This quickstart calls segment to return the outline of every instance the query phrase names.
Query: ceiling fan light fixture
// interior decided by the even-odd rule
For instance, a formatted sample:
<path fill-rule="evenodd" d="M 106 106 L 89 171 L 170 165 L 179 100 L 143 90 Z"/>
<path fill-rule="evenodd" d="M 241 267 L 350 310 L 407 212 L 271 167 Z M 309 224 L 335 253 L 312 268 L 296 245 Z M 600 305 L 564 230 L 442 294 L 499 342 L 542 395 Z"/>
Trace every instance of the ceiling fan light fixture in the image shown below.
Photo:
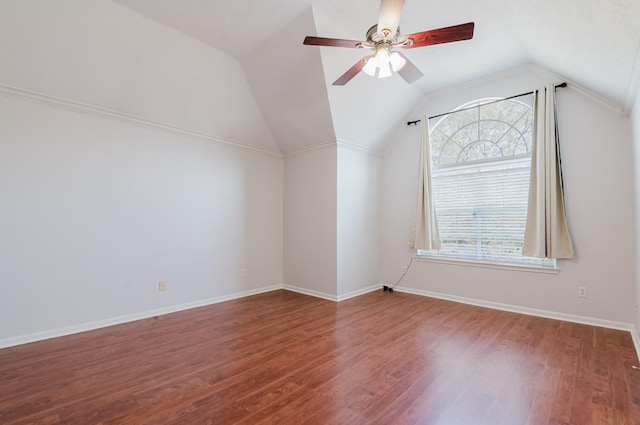
<path fill-rule="evenodd" d="M 377 71 L 378 78 L 386 78 L 392 76 L 392 71 L 391 56 L 393 56 L 390 46 L 386 43 L 381 43 L 376 46 L 374 56 L 370 58 L 362 69 L 362 71 L 371 76 L 375 76 Z"/>
<path fill-rule="evenodd" d="M 380 66 L 379 72 L 378 74 L 378 78 L 385 78 L 390 77 L 392 76 L 391 67 L 389 63 L 388 63 L 384 66 Z"/>
<path fill-rule="evenodd" d="M 406 63 L 407 62 L 405 58 L 397 52 L 393 52 L 389 57 L 389 61 L 394 72 L 398 72 L 399 70 L 403 68 Z"/>
<path fill-rule="evenodd" d="M 376 57 L 372 57 L 367 60 L 365 65 L 362 69 L 363 72 L 368 75 L 374 77 L 377 69 L 377 62 L 375 58 Z"/>
<path fill-rule="evenodd" d="M 380 44 L 376 49 L 375 58 L 375 59 L 377 63 L 378 67 L 382 68 L 387 66 L 389 65 L 390 57 L 390 52 L 388 46 Z"/>

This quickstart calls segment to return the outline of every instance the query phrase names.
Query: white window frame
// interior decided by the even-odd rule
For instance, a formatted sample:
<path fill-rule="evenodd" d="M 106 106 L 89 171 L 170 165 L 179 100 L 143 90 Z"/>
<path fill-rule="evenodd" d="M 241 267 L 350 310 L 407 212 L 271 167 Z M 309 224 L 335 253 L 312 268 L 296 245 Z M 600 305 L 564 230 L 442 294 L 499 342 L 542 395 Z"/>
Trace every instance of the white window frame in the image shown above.
<path fill-rule="evenodd" d="M 534 271 L 538 272 L 555 273 L 559 271 L 556 259 L 547 260 L 534 259 L 527 257 L 500 259 L 480 258 L 462 254 L 456 255 L 451 252 L 437 251 L 426 251 L 418 250 L 417 255 L 420 260 L 449 264 L 458 263 L 471 266 L 497 268 L 501 269 Z M 498 159 L 475 160 L 464 165 L 459 162 L 451 165 L 434 166 L 432 170 L 432 184 L 437 186 L 437 180 L 447 173 L 447 168 L 452 169 L 457 166 L 461 170 L 474 168 L 479 169 L 497 166 L 501 163 L 514 163 L 522 164 L 522 159 L 527 158 L 530 162 L 532 138 L 528 136 L 528 140 L 522 139 L 528 147 L 528 152 L 524 154 L 509 156 Z M 478 107 L 499 101 L 517 102 L 530 108 L 532 106 L 514 99 L 484 98 L 472 101 L 458 107 L 453 112 Z M 430 130 L 432 135 L 441 124 L 451 117 L 449 113 L 439 120 Z M 514 128 L 518 120 L 506 124 Z M 484 120 L 478 113 L 478 126 Z M 438 215 L 438 200 L 435 199 L 436 212 Z M 467 146 L 477 142 L 472 140 Z M 524 239 L 524 226 L 521 235 Z M 452 250 L 455 245 L 450 245 Z M 525 208 L 525 219 L 526 217 L 526 206 Z M 438 190 L 434 189 L 434 193 Z"/>

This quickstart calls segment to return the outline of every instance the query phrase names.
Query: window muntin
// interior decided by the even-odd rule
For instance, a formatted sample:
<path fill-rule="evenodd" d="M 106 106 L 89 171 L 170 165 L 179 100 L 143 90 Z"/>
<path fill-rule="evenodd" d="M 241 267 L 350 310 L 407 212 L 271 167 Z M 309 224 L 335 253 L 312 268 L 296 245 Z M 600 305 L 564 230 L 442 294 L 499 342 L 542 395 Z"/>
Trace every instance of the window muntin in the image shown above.
<path fill-rule="evenodd" d="M 555 261 L 521 256 L 527 210 L 533 129 L 533 111 L 531 106 L 520 99 L 497 100 L 493 99 L 481 99 L 462 106 L 459 111 L 445 116 L 434 125 L 430 132 L 432 159 L 432 187 L 442 246 L 439 251 L 419 251 L 418 255 L 501 264 L 514 264 L 539 267 L 555 267 Z"/>

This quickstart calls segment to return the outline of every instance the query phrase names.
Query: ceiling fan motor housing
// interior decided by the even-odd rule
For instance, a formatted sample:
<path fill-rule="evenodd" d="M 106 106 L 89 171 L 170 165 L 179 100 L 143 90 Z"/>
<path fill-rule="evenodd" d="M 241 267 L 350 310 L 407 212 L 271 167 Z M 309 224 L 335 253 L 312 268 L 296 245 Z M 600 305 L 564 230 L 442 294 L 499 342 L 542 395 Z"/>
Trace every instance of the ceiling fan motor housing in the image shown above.
<path fill-rule="evenodd" d="M 395 34 L 391 34 L 391 31 L 387 29 L 382 30 L 382 32 L 378 34 L 378 25 L 376 24 L 369 29 L 366 34 L 366 41 L 376 44 L 382 42 L 386 42 L 391 44 L 395 44 L 400 36 L 400 27 L 398 26 Z"/>

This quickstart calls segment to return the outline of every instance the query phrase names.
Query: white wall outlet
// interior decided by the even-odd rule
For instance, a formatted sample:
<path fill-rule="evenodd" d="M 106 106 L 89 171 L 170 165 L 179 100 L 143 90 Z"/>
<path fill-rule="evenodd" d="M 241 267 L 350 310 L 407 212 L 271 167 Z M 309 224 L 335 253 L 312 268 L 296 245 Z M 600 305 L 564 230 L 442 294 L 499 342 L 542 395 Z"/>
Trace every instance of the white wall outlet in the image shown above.
<path fill-rule="evenodd" d="M 244 278 L 248 277 L 248 268 L 246 267 L 244 267 L 242 273 L 243 277 L 246 277 Z"/>
<path fill-rule="evenodd" d="M 586 298 L 587 296 L 587 288 L 585 287 L 579 287 L 578 290 L 578 296 L 582 298 Z"/>
<path fill-rule="evenodd" d="M 158 283 L 158 291 L 166 291 L 167 283 L 163 281 L 162 281 Z"/>

